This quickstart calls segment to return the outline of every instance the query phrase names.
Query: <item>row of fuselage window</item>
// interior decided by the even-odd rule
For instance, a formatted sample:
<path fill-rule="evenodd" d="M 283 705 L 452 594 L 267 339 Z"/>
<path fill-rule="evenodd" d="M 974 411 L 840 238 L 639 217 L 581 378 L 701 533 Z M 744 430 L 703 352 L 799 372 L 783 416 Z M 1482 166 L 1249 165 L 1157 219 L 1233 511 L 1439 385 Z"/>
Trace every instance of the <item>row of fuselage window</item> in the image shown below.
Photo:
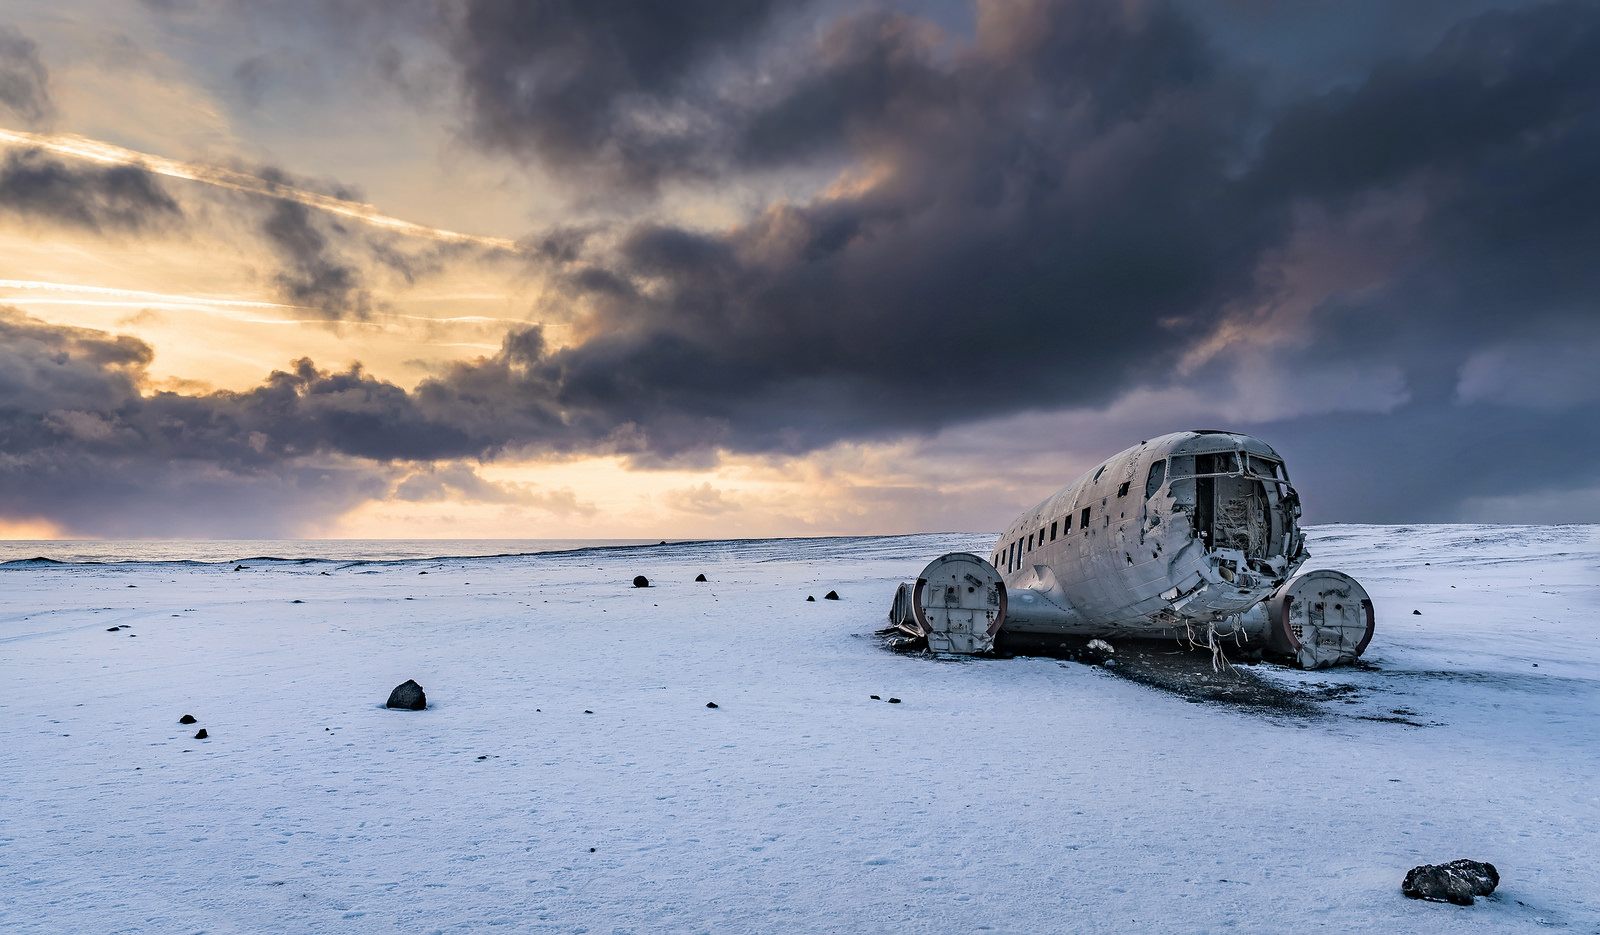
<path fill-rule="evenodd" d="M 993 556 L 993 563 L 997 569 L 1003 564 L 1007 573 L 1016 570 L 1020 565 L 1023 557 L 1037 547 L 1067 534 L 1072 528 L 1072 515 L 1070 511 L 1062 520 L 1052 522 L 1048 528 L 1048 539 L 1046 539 L 1046 528 L 1041 527 L 1037 534 L 1031 534 L 1024 540 L 1020 538 L 1012 543 L 1006 550 Z M 1091 507 L 1083 507 L 1079 513 L 1078 527 L 1087 533 L 1091 514 Z M 1119 487 L 1117 493 L 1118 498 L 1126 496 L 1130 485 L 1125 481 Z"/>

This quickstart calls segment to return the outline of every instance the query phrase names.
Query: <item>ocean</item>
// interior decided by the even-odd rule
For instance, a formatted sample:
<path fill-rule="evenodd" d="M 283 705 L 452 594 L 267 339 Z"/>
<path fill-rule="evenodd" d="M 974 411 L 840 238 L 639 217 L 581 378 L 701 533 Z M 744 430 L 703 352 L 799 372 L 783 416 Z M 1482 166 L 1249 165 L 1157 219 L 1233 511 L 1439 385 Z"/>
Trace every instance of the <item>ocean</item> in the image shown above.
<path fill-rule="evenodd" d="M 388 561 L 445 558 L 521 555 L 592 548 L 658 544 L 661 540 L 622 539 L 134 539 L 130 540 L 0 540 L 0 565 L 39 564 L 36 560 L 67 564 L 190 563 L 223 563 L 262 559 L 348 561 Z"/>

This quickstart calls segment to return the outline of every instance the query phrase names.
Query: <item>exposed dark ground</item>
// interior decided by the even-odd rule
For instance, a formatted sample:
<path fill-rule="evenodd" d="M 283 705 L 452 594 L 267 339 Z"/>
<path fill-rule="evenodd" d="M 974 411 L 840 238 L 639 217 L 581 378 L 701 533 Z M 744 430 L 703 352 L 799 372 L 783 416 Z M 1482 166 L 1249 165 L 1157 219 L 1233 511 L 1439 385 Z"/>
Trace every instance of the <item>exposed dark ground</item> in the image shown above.
<path fill-rule="evenodd" d="M 1326 717 L 1337 713 L 1330 704 L 1356 704 L 1364 690 L 1354 685 L 1338 683 L 1287 685 L 1261 676 L 1256 667 L 1278 665 L 1237 651 L 1229 654 L 1230 667 L 1215 669 L 1210 651 L 1190 648 L 1170 641 L 1119 640 L 1110 655 L 1090 649 L 1088 639 L 1060 637 L 1022 637 L 1003 634 L 997 645 L 996 657 L 1034 656 L 1099 667 L 1120 678 L 1184 698 L 1194 703 L 1227 705 L 1264 714 L 1304 718 Z M 924 642 L 910 640 L 893 628 L 882 632 L 886 646 L 898 652 L 927 652 Z M 1351 715 L 1363 719 L 1417 726 L 1427 726 L 1410 718 L 1416 713 L 1402 708 L 1383 715 L 1367 714 Z M 1370 664 L 1358 663 L 1358 668 L 1371 669 Z"/>

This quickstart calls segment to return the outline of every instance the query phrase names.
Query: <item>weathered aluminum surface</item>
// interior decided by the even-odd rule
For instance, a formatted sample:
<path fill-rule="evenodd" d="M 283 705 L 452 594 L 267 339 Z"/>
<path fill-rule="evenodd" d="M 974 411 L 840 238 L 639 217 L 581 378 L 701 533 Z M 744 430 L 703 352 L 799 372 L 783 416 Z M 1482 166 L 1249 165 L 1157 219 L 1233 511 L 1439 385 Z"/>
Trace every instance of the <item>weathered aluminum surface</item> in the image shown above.
<path fill-rule="evenodd" d="M 1268 647 L 1276 654 L 1292 658 L 1300 668 L 1313 669 L 1352 663 L 1361 655 L 1373 635 L 1375 616 L 1373 601 L 1357 581 L 1342 572 L 1320 569 L 1299 573 L 1265 601 L 1248 611 L 1243 618 L 1250 626 L 1264 628 Z"/>
<path fill-rule="evenodd" d="M 1364 650 L 1372 630 L 1372 604 L 1358 584 L 1335 571 L 1293 576 L 1308 557 L 1298 522 L 1301 507 L 1282 460 L 1269 445 L 1248 435 L 1205 430 L 1175 433 L 1139 443 L 1104 462 L 1023 515 L 997 541 L 987 561 L 976 559 L 975 582 L 993 573 L 1003 586 L 1003 627 L 1009 633 L 1116 638 L 1173 638 L 1209 647 L 1221 658 L 1228 646 L 1265 648 L 1311 668 L 1353 661 Z M 897 626 L 921 636 L 944 631 L 943 652 L 982 652 L 994 642 L 971 636 L 975 626 L 950 615 L 966 611 L 956 599 L 934 627 L 923 616 L 923 597 L 904 584 L 890 613 Z M 939 564 L 959 558 L 954 554 L 935 561 L 924 573 L 943 579 L 954 574 Z M 1283 599 L 1265 607 L 1275 593 Z"/>
<path fill-rule="evenodd" d="M 949 553 L 931 562 L 918 578 L 912 595 L 911 607 L 931 651 L 970 654 L 987 652 L 993 648 L 994 639 L 1006 618 L 1007 590 L 998 571 L 988 561 L 969 553 Z"/>
<path fill-rule="evenodd" d="M 992 554 L 1013 597 L 1006 627 L 1019 631 L 1109 637 L 1190 636 L 1199 627 L 1215 627 L 1218 636 L 1259 639 L 1265 632 L 1242 632 L 1236 616 L 1270 595 L 1306 557 L 1297 523 L 1299 504 L 1274 449 L 1251 436 L 1217 432 L 1181 432 L 1144 442 L 1114 456 L 1020 517 L 997 542 Z M 1197 459 L 1217 460 L 1216 469 L 1197 476 Z M 1206 510 L 1206 529 L 1198 528 Z M 1161 462 L 1157 478 L 1150 469 Z"/>

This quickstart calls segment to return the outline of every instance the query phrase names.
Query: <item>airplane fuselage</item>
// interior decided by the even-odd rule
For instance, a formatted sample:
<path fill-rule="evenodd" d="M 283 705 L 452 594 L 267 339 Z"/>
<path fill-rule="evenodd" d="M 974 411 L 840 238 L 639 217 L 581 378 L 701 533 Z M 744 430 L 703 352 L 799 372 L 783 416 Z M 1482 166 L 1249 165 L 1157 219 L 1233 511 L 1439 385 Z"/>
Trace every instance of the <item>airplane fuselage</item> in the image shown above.
<path fill-rule="evenodd" d="M 1256 605 L 1286 581 L 1306 557 L 1298 521 L 1300 509 L 1281 457 L 1266 443 L 1246 435 L 1218 432 L 1180 432 L 1146 441 L 1115 455 L 1019 517 L 997 541 L 989 558 L 1002 575 L 1010 595 L 1005 629 L 1020 632 L 1068 632 L 1081 635 L 1162 635 L 1173 630 L 1226 620 Z"/>

